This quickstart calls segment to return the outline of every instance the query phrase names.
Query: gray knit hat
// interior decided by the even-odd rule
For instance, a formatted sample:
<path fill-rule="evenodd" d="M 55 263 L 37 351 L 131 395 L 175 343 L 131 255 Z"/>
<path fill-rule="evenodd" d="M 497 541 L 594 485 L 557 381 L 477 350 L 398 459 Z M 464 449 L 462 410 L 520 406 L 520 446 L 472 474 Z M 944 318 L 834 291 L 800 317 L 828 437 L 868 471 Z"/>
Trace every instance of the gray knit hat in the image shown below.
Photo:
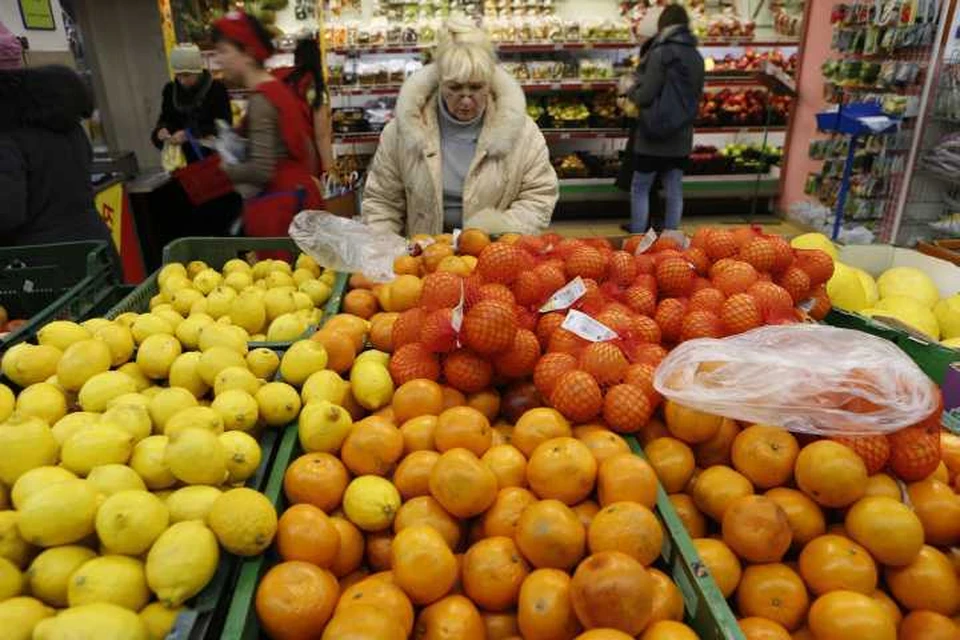
<path fill-rule="evenodd" d="M 199 48 L 194 44 L 179 44 L 172 49 L 170 53 L 170 65 L 174 74 L 183 73 L 202 73 L 204 70 L 203 59 Z"/>

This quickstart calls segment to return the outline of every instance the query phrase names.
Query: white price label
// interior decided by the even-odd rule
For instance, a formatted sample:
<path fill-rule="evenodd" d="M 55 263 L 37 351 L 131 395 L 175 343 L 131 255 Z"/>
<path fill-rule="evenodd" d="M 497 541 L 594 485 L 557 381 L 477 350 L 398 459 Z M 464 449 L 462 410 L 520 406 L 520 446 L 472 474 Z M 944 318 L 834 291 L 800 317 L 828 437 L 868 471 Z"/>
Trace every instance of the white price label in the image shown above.
<path fill-rule="evenodd" d="M 657 233 L 651 228 L 644 235 L 637 247 L 634 254 L 635 256 L 640 255 L 647 251 L 657 240 Z"/>
<path fill-rule="evenodd" d="M 459 249 L 459 238 L 462 232 L 461 228 L 455 228 L 452 233 L 452 246 L 455 252 Z"/>
<path fill-rule="evenodd" d="M 462 326 L 464 313 L 464 303 L 465 301 L 464 286 L 461 280 L 461 291 L 460 300 L 457 306 L 452 310 L 451 321 L 451 325 L 455 332 L 459 334 Z"/>
<path fill-rule="evenodd" d="M 682 231 L 670 229 L 672 230 L 665 230 L 661 233 L 661 237 L 674 240 L 682 250 L 688 248 L 689 244 L 689 239 Z"/>
<path fill-rule="evenodd" d="M 618 338 L 618 334 L 608 327 L 589 316 L 579 311 L 571 309 L 568 313 L 560 327 L 565 329 L 590 342 L 601 342 L 613 340 Z"/>
<path fill-rule="evenodd" d="M 547 313 L 568 308 L 583 296 L 587 291 L 586 286 L 581 277 L 578 276 L 563 287 L 556 291 L 544 305 L 540 309 L 540 313 Z"/>

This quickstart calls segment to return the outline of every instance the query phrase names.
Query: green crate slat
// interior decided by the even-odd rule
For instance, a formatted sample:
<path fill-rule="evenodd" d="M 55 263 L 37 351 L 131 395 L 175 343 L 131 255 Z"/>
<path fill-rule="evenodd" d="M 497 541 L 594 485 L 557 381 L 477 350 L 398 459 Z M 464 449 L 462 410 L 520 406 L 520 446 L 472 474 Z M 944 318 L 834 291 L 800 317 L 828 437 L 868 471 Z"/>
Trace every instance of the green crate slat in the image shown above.
<path fill-rule="evenodd" d="M 31 339 L 43 325 L 55 319 L 80 320 L 90 316 L 91 312 L 104 306 L 104 302 L 119 282 L 119 271 L 109 244 L 101 241 L 77 242 L 0 248 L 0 302 L 7 310 L 11 318 L 29 319 L 27 323 L 0 340 L 0 349 Z"/>
<path fill-rule="evenodd" d="M 172 242 L 165 247 L 163 254 L 164 265 L 174 262 L 187 263 L 194 260 L 202 260 L 213 268 L 220 269 L 228 260 L 240 257 L 247 253 L 259 251 L 283 251 L 298 252 L 295 243 L 289 238 L 182 238 Z M 139 286 L 106 313 L 106 317 L 113 318 L 128 312 L 143 313 L 149 308 L 149 302 L 159 292 L 158 271 L 151 275 Z M 349 278 L 348 274 L 337 273 L 330 297 L 323 307 L 324 318 L 338 312 Z M 265 348 L 283 350 L 291 345 L 292 341 L 275 342 L 261 341 L 248 342 L 249 348 Z M 310 336 L 317 327 L 312 327 L 301 338 Z"/>
<path fill-rule="evenodd" d="M 687 624 L 691 626 L 701 640 L 745 640 L 733 613 L 707 568 L 699 556 L 691 538 L 663 487 L 658 483 L 656 509 L 665 530 L 664 544 L 661 550 L 661 559 L 683 595 Z M 634 454 L 646 460 L 640 443 L 632 436 L 624 436 Z"/>

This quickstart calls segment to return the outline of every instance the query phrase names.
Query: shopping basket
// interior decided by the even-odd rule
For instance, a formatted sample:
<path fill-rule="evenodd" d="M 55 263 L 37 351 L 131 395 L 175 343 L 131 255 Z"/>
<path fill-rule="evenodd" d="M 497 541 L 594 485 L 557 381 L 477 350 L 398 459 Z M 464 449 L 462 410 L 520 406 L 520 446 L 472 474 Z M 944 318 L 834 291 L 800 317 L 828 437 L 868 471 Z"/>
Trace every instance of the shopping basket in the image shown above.
<path fill-rule="evenodd" d="M 186 135 L 195 152 L 196 157 L 201 159 L 174 171 L 173 175 L 180 183 L 190 203 L 195 207 L 230 194 L 234 191 L 233 183 L 221 167 L 221 158 L 217 153 L 204 157 L 201 149 L 195 138 L 187 130 Z"/>

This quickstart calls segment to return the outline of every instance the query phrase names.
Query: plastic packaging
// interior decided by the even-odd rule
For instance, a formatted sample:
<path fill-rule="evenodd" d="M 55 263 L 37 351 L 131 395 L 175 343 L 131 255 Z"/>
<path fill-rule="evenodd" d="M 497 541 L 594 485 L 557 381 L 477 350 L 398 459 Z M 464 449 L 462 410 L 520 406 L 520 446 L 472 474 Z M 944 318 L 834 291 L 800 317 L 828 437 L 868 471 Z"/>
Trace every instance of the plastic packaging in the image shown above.
<path fill-rule="evenodd" d="M 693 409 L 746 422 L 781 426 L 791 431 L 828 436 L 886 434 L 917 423 L 931 415 L 939 407 L 935 385 L 906 354 L 891 342 L 859 331 L 809 324 L 764 327 L 724 339 L 695 339 L 678 345 L 658 367 L 654 380 L 655 388 L 666 398 Z"/>
<path fill-rule="evenodd" d="M 393 263 L 396 258 L 407 253 L 407 242 L 394 233 L 377 232 L 361 222 L 336 216 L 327 212 L 306 210 L 296 215 L 289 228 L 290 236 L 301 250 L 314 258 L 321 267 L 349 273 L 362 273 L 374 282 L 386 282 L 394 279 Z"/>

